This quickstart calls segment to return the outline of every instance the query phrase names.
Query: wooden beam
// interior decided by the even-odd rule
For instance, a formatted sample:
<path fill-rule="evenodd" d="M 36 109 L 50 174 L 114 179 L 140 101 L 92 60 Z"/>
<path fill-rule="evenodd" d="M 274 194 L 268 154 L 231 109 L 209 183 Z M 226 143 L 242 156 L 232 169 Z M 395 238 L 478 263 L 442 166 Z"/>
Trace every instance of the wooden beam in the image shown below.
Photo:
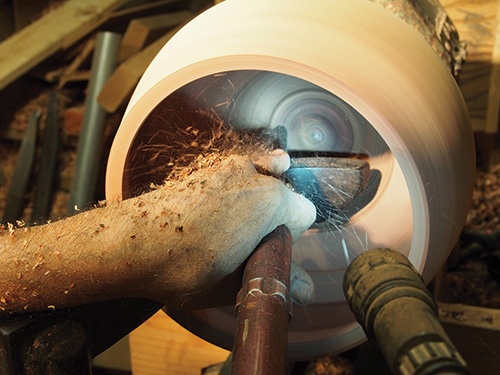
<path fill-rule="evenodd" d="M 118 60 L 119 63 L 123 62 L 143 49 L 144 47 L 163 35 L 174 27 L 185 21 L 186 17 L 186 12 L 177 12 L 173 13 L 166 13 L 153 16 L 134 19 L 130 22 L 125 32 L 121 42 L 120 50 Z"/>
<path fill-rule="evenodd" d="M 439 317 L 442 323 L 465 326 L 476 328 L 483 328 L 500 332 L 500 309 L 487 308 L 460 304 L 451 304 L 439 302 L 438 304 L 439 310 Z"/>
<path fill-rule="evenodd" d="M 87 0 L 83 2 L 79 0 L 69 0 L 60 6 L 5 40 L 0 45 L 0 90 L 54 53 L 70 46 L 106 21 L 114 10 L 126 2 L 128 0 Z"/>
<path fill-rule="evenodd" d="M 161 49 L 167 42 L 182 26 L 179 26 L 158 39 L 139 53 L 128 59 L 119 66 L 108 80 L 102 90 L 98 98 L 98 103 L 109 113 L 115 112 L 127 100 L 146 69 Z M 186 21 L 192 18 L 195 14 L 188 12 L 183 12 Z"/>

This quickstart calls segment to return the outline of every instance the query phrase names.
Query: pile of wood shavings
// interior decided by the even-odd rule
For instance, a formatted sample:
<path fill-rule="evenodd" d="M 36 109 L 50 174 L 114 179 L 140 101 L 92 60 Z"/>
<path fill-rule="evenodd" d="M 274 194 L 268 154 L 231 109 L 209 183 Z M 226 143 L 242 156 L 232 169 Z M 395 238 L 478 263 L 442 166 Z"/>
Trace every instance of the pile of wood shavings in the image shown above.
<path fill-rule="evenodd" d="M 166 181 L 170 183 L 183 180 L 193 174 L 193 173 L 202 169 L 209 170 L 213 170 L 223 161 L 224 157 L 217 153 L 211 153 L 205 156 L 203 155 L 198 156 L 189 166 L 181 168 L 174 169 Z"/>
<path fill-rule="evenodd" d="M 211 136 L 207 138 L 207 131 L 203 132 L 194 127 L 187 127 L 178 139 L 179 144 L 174 147 L 159 143 L 154 145 L 141 146 L 139 150 L 144 155 L 140 159 L 139 168 L 144 168 L 145 165 L 153 163 L 160 166 L 147 168 L 149 178 L 155 184 L 160 185 L 164 182 L 171 184 L 186 178 L 194 172 L 203 168 L 211 168 L 216 166 L 224 159 L 232 155 L 237 155 L 249 157 L 267 155 L 275 148 L 271 137 L 261 130 L 244 132 L 235 130 L 231 128 L 227 129 L 221 124 L 212 130 Z M 132 168 L 135 172 L 130 175 L 142 178 L 139 170 Z M 134 189 L 138 195 L 146 190 Z M 181 147 L 182 142 L 191 145 L 188 147 Z M 148 153 L 154 156 L 152 158 L 148 157 Z M 167 176 L 164 180 L 161 176 Z"/>
<path fill-rule="evenodd" d="M 500 228 L 500 163 L 491 168 L 488 172 L 478 172 L 472 198 L 472 205 L 467 218 L 467 225 L 473 229 L 491 232 Z"/>
<path fill-rule="evenodd" d="M 353 375 L 354 367 L 349 360 L 338 355 L 333 355 L 331 356 L 325 357 L 317 359 L 310 364 L 307 369 L 305 375 Z"/>
<path fill-rule="evenodd" d="M 500 308 L 500 285 L 496 278 L 491 276 L 492 269 L 487 267 L 489 262 L 488 253 L 484 252 L 470 259 L 451 272 L 446 273 L 446 292 L 445 301 L 470 305 L 494 308 Z M 490 233 L 500 229 L 500 163 L 491 167 L 488 172 L 478 171 L 473 194 L 471 208 L 468 215 L 466 226 L 472 230 Z M 500 243 L 496 243 L 494 249 L 489 251 L 500 252 Z"/>

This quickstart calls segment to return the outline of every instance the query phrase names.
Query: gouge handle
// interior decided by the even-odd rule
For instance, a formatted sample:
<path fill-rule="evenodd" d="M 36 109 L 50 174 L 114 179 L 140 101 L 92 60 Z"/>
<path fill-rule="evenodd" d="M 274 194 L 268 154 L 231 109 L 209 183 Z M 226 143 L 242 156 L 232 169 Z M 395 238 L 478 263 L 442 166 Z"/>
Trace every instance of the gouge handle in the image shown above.
<path fill-rule="evenodd" d="M 231 365 L 231 374 L 237 375 L 256 374 L 266 375 L 285 374 L 286 368 L 288 325 L 291 315 L 291 300 L 289 296 L 291 255 L 292 242 L 290 231 L 286 226 L 282 225 L 263 239 L 247 261 L 244 272 L 242 287 L 237 298 L 236 307 L 238 318 Z"/>

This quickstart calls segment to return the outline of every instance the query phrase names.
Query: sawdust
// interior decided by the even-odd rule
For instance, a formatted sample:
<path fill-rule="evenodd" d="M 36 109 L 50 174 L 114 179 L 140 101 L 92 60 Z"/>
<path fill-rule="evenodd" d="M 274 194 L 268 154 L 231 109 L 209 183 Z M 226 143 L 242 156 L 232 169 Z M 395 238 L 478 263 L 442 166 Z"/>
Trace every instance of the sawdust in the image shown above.
<path fill-rule="evenodd" d="M 206 171 L 215 171 L 217 167 L 222 162 L 223 158 L 219 153 L 211 153 L 207 155 L 201 154 L 195 159 L 186 167 L 181 167 L 178 165 L 172 169 L 170 174 L 167 179 L 170 183 L 176 181 L 184 180 L 184 179 L 190 176 L 195 172 L 203 169 Z"/>
<path fill-rule="evenodd" d="M 452 253 L 450 265 L 454 267 L 448 270 L 445 276 L 444 294 L 440 299 L 444 302 L 459 303 L 483 307 L 500 308 L 500 241 L 494 239 L 493 234 L 500 230 L 500 164 L 496 164 L 487 171 L 478 171 L 472 198 L 472 205 L 467 218 L 466 228 L 480 234 L 485 238 L 490 238 L 490 244 L 483 243 L 481 247 L 464 261 L 454 264 L 453 260 L 463 255 L 470 243 L 463 243 Z"/>
<path fill-rule="evenodd" d="M 3 212 L 18 155 L 20 145 L 30 118 L 36 109 L 42 113 L 39 125 L 39 136 L 32 176 L 26 194 L 26 203 L 20 218 L 31 223 L 33 199 L 39 163 L 39 159 L 47 115 L 49 98 L 55 86 L 29 76 L 23 76 L 7 87 L 0 91 L 0 157 L 2 161 L 0 168 L 0 214 Z M 75 87 L 57 91 L 58 111 L 60 130 L 60 140 L 58 150 L 57 175 L 54 181 L 50 212 L 47 219 L 58 219 L 66 216 L 66 211 L 76 160 L 76 149 L 78 139 L 65 133 L 64 124 L 64 109 L 69 106 L 81 103 L 85 100 L 83 93 L 84 87 Z M 103 145 L 102 161 L 107 160 L 113 137 L 121 120 L 122 113 L 116 113 L 107 117 Z M 100 183 L 96 199 L 104 199 L 104 185 L 105 161 L 100 166 L 99 181 Z"/>
<path fill-rule="evenodd" d="M 41 110 L 43 119 L 46 117 L 48 100 L 50 93 L 50 87 L 37 80 L 30 79 L 26 77 L 22 78 L 0 91 L 0 129 L 2 132 L 9 129 L 23 133 L 27 126 L 28 121 L 32 114 L 36 110 Z"/>
<path fill-rule="evenodd" d="M 207 140 L 203 140 L 203 133 L 198 129 L 191 127 L 188 130 L 194 135 L 195 139 L 190 141 L 190 154 L 183 154 L 173 162 L 172 168 L 168 176 L 168 179 L 180 177 L 180 174 L 184 174 L 184 177 L 202 168 L 214 169 L 221 161 L 224 158 L 235 154 L 245 156 L 251 156 L 255 154 L 265 155 L 273 150 L 272 142 L 267 138 L 265 133 L 260 131 L 254 132 L 237 132 L 230 128 L 226 128 L 221 124 L 213 133 L 211 138 Z"/>
<path fill-rule="evenodd" d="M 308 367 L 304 375 L 352 375 L 354 369 L 353 365 L 349 360 L 338 355 L 333 355 L 331 356 L 325 357 L 314 360 Z"/>
<path fill-rule="evenodd" d="M 473 229 L 491 232 L 500 228 L 500 163 L 491 167 L 488 172 L 478 171 L 472 198 L 472 205 L 467 218 L 467 225 Z"/>
<path fill-rule="evenodd" d="M 14 172 L 15 164 L 17 159 L 18 153 L 18 146 L 12 143 L 8 143 L 4 142 L 0 148 L 0 160 L 2 160 L 2 163 L 0 167 L 2 174 L 5 179 L 1 185 L 0 183 L 0 212 L 3 212 L 6 202 L 11 180 Z"/>
<path fill-rule="evenodd" d="M 248 129 L 244 132 L 234 130 L 220 118 L 217 113 L 196 108 L 191 108 L 180 98 L 178 103 L 174 99 L 176 107 L 156 108 L 146 121 L 148 127 L 143 127 L 130 147 L 131 152 L 128 157 L 124 173 L 124 194 L 128 197 L 137 195 L 147 190 L 151 182 L 161 185 L 168 176 L 175 175 L 177 170 L 187 167 L 199 157 L 205 157 L 213 153 L 222 157 L 234 154 L 249 156 L 256 153 L 266 154 L 274 148 L 272 135 L 269 131 Z"/>

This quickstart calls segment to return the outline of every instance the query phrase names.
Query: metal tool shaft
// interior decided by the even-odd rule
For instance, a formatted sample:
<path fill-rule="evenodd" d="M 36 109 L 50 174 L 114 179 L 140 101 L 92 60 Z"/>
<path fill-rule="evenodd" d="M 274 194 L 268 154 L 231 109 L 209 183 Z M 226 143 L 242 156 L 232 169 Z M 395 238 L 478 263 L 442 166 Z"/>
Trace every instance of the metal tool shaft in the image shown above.
<path fill-rule="evenodd" d="M 97 98 L 107 79 L 115 69 L 121 37 L 118 33 L 108 32 L 102 32 L 98 34 L 96 47 L 92 62 L 92 75 L 89 82 L 88 92 L 85 104 L 85 110 L 82 127 L 77 150 L 77 157 L 68 206 L 68 214 L 76 213 L 75 205 L 78 209 L 88 208 L 93 201 L 98 179 L 105 129 L 106 111 L 97 103 Z"/>
<path fill-rule="evenodd" d="M 32 217 L 32 222 L 40 222 L 48 218 L 49 215 L 54 183 L 57 172 L 57 160 L 59 148 L 58 102 L 57 93 L 58 92 L 54 91 L 50 94 L 46 124 L 44 131 L 43 140 L 39 164 L 39 169 L 35 189 Z"/>
<path fill-rule="evenodd" d="M 16 163 L 5 206 L 3 215 L 2 222 L 8 222 L 15 223 L 15 221 L 21 218 L 25 201 L 25 194 L 27 190 L 34 162 L 38 134 L 38 130 L 41 114 L 38 109 L 31 116 L 19 150 L 19 154 Z"/>
<path fill-rule="evenodd" d="M 273 374 L 284 374 L 286 369 L 288 326 L 291 314 L 291 301 L 288 293 L 290 281 L 291 249 L 291 234 L 287 227 L 282 225 L 263 239 L 248 260 L 245 268 L 242 287 L 238 295 L 236 307 L 238 316 L 238 324 L 235 337 L 231 367 L 231 374 L 235 375 L 258 374 L 262 375 Z"/>

